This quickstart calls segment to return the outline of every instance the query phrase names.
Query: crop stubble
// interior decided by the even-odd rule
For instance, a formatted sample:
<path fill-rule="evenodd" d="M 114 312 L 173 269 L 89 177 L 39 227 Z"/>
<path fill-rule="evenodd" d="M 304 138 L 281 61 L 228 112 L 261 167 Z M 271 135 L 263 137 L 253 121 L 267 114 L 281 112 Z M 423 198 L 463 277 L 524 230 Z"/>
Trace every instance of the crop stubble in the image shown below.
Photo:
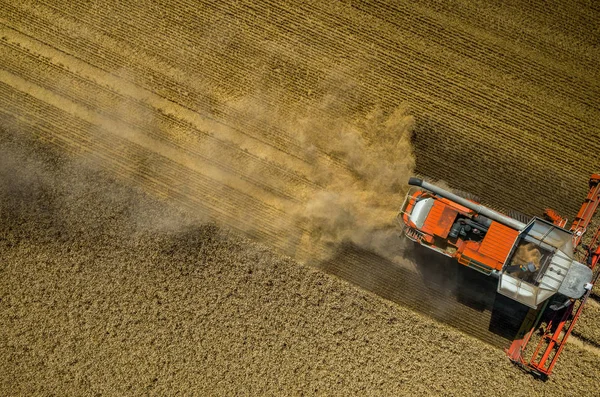
<path fill-rule="evenodd" d="M 600 304 L 597 299 L 588 299 L 588 302 L 583 310 L 574 332 L 577 335 L 583 338 L 596 347 L 600 347 L 600 326 L 599 328 L 597 319 L 600 314 Z"/>

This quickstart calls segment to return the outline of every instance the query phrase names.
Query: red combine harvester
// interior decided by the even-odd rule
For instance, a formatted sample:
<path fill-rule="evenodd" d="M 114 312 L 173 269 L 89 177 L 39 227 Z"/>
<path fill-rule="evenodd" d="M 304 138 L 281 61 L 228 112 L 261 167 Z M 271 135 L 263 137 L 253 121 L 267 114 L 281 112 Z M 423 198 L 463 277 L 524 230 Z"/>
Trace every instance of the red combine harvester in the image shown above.
<path fill-rule="evenodd" d="M 551 372 L 564 346 L 600 273 L 600 226 L 588 245 L 583 247 L 585 252 L 580 262 L 574 258 L 583 236 L 600 202 L 600 174 L 593 174 L 589 181 L 589 192 L 570 228 L 565 230 L 567 220 L 548 208 L 543 219 L 535 217 L 526 223 L 481 205 L 475 201 L 462 197 L 417 178 L 410 178 L 409 184 L 413 186 L 407 194 L 399 215 L 405 235 L 414 242 L 457 260 L 461 264 L 498 279 L 497 292 L 530 308 L 518 334 L 506 352 L 513 362 L 542 379 L 546 379 Z"/>

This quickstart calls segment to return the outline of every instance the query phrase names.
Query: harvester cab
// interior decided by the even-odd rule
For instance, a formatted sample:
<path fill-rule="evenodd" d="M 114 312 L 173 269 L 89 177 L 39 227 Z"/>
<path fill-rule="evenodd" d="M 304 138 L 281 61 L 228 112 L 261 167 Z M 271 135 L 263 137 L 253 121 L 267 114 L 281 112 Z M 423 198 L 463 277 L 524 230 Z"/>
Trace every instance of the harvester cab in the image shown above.
<path fill-rule="evenodd" d="M 570 299 L 579 299 L 584 295 L 592 280 L 593 274 L 589 267 L 574 260 L 573 256 L 572 233 L 540 218 L 534 218 L 519 234 L 513 246 L 499 277 L 497 292 L 534 309 L 554 295 L 559 294 L 554 300 L 558 302 L 565 302 Z M 563 306 L 559 304 L 556 308 Z"/>
<path fill-rule="evenodd" d="M 554 295 L 559 294 L 555 301 L 564 302 L 569 299 L 580 299 L 593 279 L 590 267 L 573 260 L 573 233 L 543 219 L 536 217 L 526 224 L 472 201 L 417 178 L 410 178 L 409 184 L 415 186 L 408 193 L 399 216 L 407 237 L 429 248 L 456 259 L 462 264 L 499 279 L 497 292 L 534 309 Z"/>

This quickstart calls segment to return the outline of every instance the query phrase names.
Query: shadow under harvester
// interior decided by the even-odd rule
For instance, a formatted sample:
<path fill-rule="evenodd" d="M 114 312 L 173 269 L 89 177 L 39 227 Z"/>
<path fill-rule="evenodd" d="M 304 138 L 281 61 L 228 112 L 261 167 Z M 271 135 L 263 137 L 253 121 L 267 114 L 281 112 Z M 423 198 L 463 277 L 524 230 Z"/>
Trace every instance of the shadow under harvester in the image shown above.
<path fill-rule="evenodd" d="M 319 264 L 319 268 L 376 294 L 386 299 L 436 319 L 490 344 L 502 348 L 508 347 L 518 331 L 529 309 L 496 292 L 497 280 L 461 265 L 455 261 L 416 244 L 404 250 L 404 259 L 414 264 L 414 269 L 402 266 L 350 243 L 345 243 L 334 257 Z"/>

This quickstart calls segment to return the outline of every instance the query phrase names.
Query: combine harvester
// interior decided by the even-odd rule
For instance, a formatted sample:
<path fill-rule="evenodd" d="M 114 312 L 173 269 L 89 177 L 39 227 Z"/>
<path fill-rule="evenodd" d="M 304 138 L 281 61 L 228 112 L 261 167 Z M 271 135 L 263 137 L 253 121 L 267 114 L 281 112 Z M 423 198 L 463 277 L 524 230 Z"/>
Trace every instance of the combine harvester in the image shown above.
<path fill-rule="evenodd" d="M 481 205 L 475 201 L 457 195 L 417 178 L 410 178 L 409 183 L 412 187 L 407 195 L 398 218 L 406 236 L 415 242 L 457 260 L 461 264 L 498 279 L 497 292 L 530 308 L 519 332 L 506 352 L 510 359 L 522 368 L 545 380 L 549 376 L 569 336 L 600 273 L 600 226 L 588 245 L 582 245 L 582 238 L 600 202 L 600 174 L 593 174 L 589 181 L 589 192 L 570 228 L 565 228 L 567 221 L 550 208 L 545 211 L 544 219 L 535 217 L 529 221 L 508 216 Z M 580 245 L 585 250 L 579 261 L 574 258 Z"/>

